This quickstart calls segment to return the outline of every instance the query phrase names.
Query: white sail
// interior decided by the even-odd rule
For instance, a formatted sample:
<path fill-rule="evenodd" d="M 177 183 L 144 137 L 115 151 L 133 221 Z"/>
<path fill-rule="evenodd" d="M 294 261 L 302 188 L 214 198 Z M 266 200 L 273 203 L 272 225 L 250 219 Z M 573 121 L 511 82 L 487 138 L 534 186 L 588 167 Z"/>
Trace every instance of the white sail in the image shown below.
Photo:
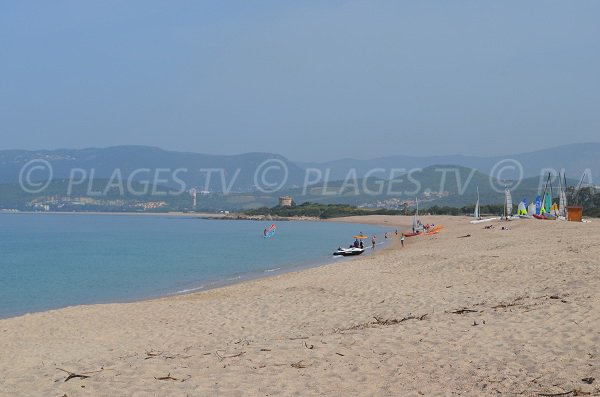
<path fill-rule="evenodd" d="M 512 213 L 512 206 L 513 208 L 512 201 L 512 197 L 510 192 L 507 188 L 505 191 L 505 213 L 506 217 L 509 217 Z"/>
<path fill-rule="evenodd" d="M 561 191 L 560 193 L 559 200 L 559 212 L 560 216 L 566 216 L 566 212 L 567 202 L 566 193 L 565 191 Z"/>
<path fill-rule="evenodd" d="M 478 187 L 477 188 L 477 199 L 474 212 L 474 217 L 475 219 L 479 219 L 481 218 L 480 213 L 480 203 Z"/>

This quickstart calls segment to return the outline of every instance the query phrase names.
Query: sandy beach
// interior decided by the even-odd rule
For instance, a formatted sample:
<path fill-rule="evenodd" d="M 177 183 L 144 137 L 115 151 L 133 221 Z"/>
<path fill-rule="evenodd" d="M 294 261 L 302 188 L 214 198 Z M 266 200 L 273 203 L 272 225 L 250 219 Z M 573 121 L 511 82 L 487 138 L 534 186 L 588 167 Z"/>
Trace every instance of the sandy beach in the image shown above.
<path fill-rule="evenodd" d="M 438 235 L 408 238 L 403 249 L 398 242 L 370 256 L 197 293 L 135 303 L 80 306 L 0 320 L 0 396 L 481 396 L 600 395 L 600 222 L 576 223 L 553 221 L 519 220 L 508 223 L 510 230 L 500 230 L 505 223 L 496 223 L 493 230 L 469 223 L 466 217 L 425 217 L 421 220 L 446 226 Z M 410 218 L 389 216 L 344 219 L 343 221 L 384 224 L 392 229 L 410 223 Z"/>

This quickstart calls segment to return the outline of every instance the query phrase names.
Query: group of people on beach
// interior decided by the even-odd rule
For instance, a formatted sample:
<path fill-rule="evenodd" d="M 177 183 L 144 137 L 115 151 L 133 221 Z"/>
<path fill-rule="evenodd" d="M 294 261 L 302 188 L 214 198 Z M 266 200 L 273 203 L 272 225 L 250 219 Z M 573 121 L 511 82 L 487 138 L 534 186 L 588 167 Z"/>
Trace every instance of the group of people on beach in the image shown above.
<path fill-rule="evenodd" d="M 423 223 L 419 220 L 418 220 L 415 228 L 414 224 L 412 229 L 413 233 L 420 233 L 421 228 L 424 232 L 429 232 L 431 228 L 432 228 L 436 225 L 434 224 L 421 224 Z"/>
<path fill-rule="evenodd" d="M 364 245 L 362 239 L 356 238 L 354 242 L 349 248 L 357 248 L 364 249 Z M 377 236 L 373 235 L 371 239 L 371 249 L 374 250 L 377 243 Z M 403 232 L 400 238 L 401 246 L 404 247 L 405 236 Z M 388 232 L 385 232 L 384 237 L 386 239 L 388 239 Z M 395 235 L 398 236 L 398 231 L 396 228 L 395 233 Z M 362 232 L 360 232 L 359 235 L 362 236 Z"/>
<path fill-rule="evenodd" d="M 350 247 L 351 248 L 357 248 L 364 249 L 364 245 L 362 239 L 356 238 L 354 242 Z M 377 240 L 377 236 L 373 235 L 371 239 L 371 241 L 372 247 L 371 245 L 372 250 L 374 250 L 376 245 Z M 359 236 L 363 236 L 362 231 L 361 233 L 360 231 Z M 387 237 L 387 232 L 386 234 L 386 239 Z"/>
<path fill-rule="evenodd" d="M 354 242 L 350 247 L 351 248 L 358 248 L 363 249 L 364 247 L 364 245 L 362 241 L 357 238 Z"/>
<path fill-rule="evenodd" d="M 436 225 L 434 224 L 425 224 L 424 226 L 423 224 L 423 228 L 425 232 L 429 232 L 431 228 L 432 228 Z"/>

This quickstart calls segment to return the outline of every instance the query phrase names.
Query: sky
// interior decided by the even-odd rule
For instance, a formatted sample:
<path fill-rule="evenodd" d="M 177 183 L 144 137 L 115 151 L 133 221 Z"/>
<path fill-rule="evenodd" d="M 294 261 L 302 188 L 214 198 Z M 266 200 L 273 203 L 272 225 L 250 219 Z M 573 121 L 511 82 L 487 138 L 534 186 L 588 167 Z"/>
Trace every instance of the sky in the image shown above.
<path fill-rule="evenodd" d="M 165 149 L 216 154 L 232 154 L 256 151 L 279 153 L 293 160 L 322 161 L 345 157 L 370 158 L 399 154 L 430 155 L 458 154 L 499 155 L 557 146 L 565 143 L 600 141 L 600 2 L 595 0 L 561 1 L 284 1 L 107 1 L 0 1 L 0 149 L 43 149 L 101 147 L 129 144 L 158 146 Z"/>

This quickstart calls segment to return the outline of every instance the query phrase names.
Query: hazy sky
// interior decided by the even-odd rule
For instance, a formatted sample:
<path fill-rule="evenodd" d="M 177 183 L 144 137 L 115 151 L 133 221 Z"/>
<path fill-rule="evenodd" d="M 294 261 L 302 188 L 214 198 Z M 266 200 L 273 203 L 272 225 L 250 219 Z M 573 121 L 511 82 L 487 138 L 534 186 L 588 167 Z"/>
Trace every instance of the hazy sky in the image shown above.
<path fill-rule="evenodd" d="M 278 152 L 294 160 L 319 160 L 346 157 L 368 158 L 396 154 L 503 154 L 553 146 L 568 142 L 600 141 L 600 1 L 296 1 L 20 1 L 0 0 L 0 149 L 76 148 L 128 144 L 152 145 L 168 149 L 224 154 L 258 151 Z"/>

